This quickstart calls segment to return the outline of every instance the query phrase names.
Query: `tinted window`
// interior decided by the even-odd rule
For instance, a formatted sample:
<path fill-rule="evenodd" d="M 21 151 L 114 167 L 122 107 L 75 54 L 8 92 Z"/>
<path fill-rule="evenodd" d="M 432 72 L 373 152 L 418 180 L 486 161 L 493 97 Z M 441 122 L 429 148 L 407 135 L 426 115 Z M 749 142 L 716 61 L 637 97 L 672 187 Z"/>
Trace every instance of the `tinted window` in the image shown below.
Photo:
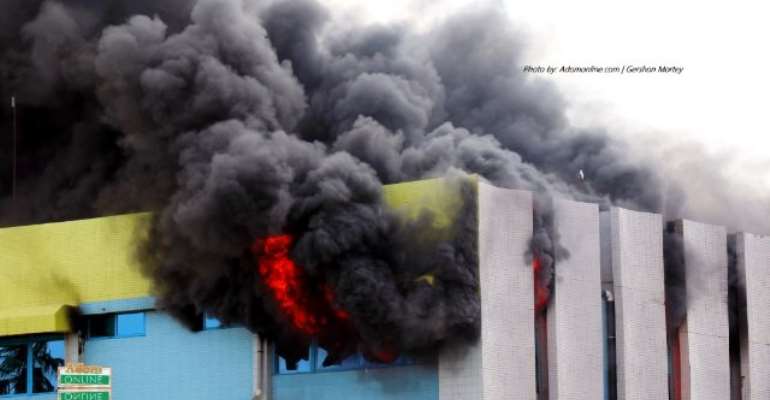
<path fill-rule="evenodd" d="M 138 313 L 133 313 L 119 314 L 116 316 L 117 320 L 117 336 L 130 336 L 145 335 L 145 316 L 143 312 Z"/>
<path fill-rule="evenodd" d="M 64 366 L 65 350 L 64 340 L 56 340 L 54 341 L 41 341 L 32 343 L 31 347 L 34 367 L 33 372 L 33 393 L 39 393 L 52 392 L 56 389 L 57 373 L 58 366 Z"/>
<path fill-rule="evenodd" d="M 0 346 L 0 395 L 26 393 L 27 391 L 27 345 L 11 345 L 9 346 Z"/>
<path fill-rule="evenodd" d="M 102 315 L 94 315 L 89 318 L 89 337 L 111 337 L 115 335 L 115 316 L 111 314 L 106 314 Z"/>

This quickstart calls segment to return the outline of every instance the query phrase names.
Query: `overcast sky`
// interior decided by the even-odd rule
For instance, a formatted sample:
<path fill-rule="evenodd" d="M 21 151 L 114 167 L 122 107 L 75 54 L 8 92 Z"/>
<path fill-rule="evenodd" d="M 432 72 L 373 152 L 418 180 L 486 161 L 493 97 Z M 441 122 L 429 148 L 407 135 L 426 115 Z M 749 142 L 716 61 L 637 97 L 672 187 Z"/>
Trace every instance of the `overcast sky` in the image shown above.
<path fill-rule="evenodd" d="M 595 0 L 571 1 L 522 1 L 498 0 L 491 3 L 510 17 L 512 26 L 521 31 L 527 47 L 525 61 L 530 64 L 555 65 L 673 65 L 685 67 L 681 75 L 646 74 L 642 75 L 568 74 L 540 75 L 545 79 L 551 79 L 559 86 L 570 104 L 568 116 L 576 126 L 604 126 L 613 134 L 630 136 L 635 143 L 671 143 L 687 141 L 700 143 L 706 151 L 727 162 L 730 174 L 762 188 L 770 186 L 770 102 L 765 98 L 770 91 L 770 54 L 767 50 L 770 27 L 766 20 L 768 7 L 760 2 L 713 2 L 647 0 L 643 2 L 623 2 Z M 361 2 L 357 0 L 323 0 L 336 9 L 360 20 L 383 22 L 410 20 L 424 28 L 452 12 L 475 3 L 467 0 L 422 1 L 418 0 L 390 0 L 386 2 Z"/>

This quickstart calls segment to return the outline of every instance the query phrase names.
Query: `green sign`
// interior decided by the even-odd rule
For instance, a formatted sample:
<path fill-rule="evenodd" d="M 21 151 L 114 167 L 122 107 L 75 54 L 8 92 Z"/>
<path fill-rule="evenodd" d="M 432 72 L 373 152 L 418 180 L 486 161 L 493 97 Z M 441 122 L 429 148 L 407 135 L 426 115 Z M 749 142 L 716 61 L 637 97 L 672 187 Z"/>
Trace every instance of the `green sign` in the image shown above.
<path fill-rule="evenodd" d="M 59 385 L 110 385 L 110 375 L 80 374 L 60 374 L 59 377 Z"/>
<path fill-rule="evenodd" d="M 74 391 L 72 392 L 58 392 L 58 400 L 110 400 L 110 391 Z"/>

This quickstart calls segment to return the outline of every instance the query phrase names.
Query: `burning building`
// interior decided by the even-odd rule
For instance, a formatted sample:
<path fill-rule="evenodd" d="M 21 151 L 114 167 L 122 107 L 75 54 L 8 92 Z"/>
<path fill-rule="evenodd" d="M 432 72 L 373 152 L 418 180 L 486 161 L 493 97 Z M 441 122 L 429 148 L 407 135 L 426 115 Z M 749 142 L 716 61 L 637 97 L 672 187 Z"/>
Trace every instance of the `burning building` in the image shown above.
<path fill-rule="evenodd" d="M 746 234 L 726 241 L 726 229 L 680 221 L 686 216 L 706 215 L 709 222 L 756 232 L 770 231 L 762 201 L 738 189 L 704 193 L 703 188 L 729 187 L 717 164 L 680 151 L 685 179 L 600 128 L 577 128 L 568 122 L 565 101 L 551 84 L 520 73 L 522 45 L 508 20 L 492 10 L 467 10 L 423 31 L 404 25 L 360 26 L 339 20 L 314 0 L 174 0 L 164 1 L 11 0 L 0 22 L 0 98 L 12 101 L 0 111 L 0 125 L 13 127 L 13 144 L 0 143 L 0 165 L 12 172 L 0 176 L 0 303 L 0 396 L 53 392 L 52 368 L 65 360 L 112 366 L 117 397 L 196 399 L 200 397 L 300 399 L 310 398 L 425 399 L 678 399 L 708 393 L 763 393 L 760 377 L 766 367 L 762 287 L 765 239 Z"/>
<path fill-rule="evenodd" d="M 402 313 L 403 324 L 431 323 L 431 338 L 397 339 L 398 326 L 380 336 L 365 332 L 368 320 L 358 321 L 357 309 L 341 301 L 329 282 L 310 279 L 308 270 L 292 258 L 294 238 L 287 234 L 260 238 L 244 251 L 244 268 L 251 269 L 250 281 L 239 282 L 264 297 L 251 299 L 276 317 L 269 331 L 249 326 L 249 321 L 227 321 L 216 317 L 217 308 L 195 310 L 182 319 L 172 317 L 143 273 L 137 244 L 149 237 L 150 214 L 131 214 L 86 220 L 0 229 L 2 274 L 0 340 L 4 367 L 17 362 L 16 369 L 3 369 L 0 389 L 4 395 L 51 391 L 56 385 L 50 366 L 72 360 L 113 367 L 114 396 L 140 395 L 150 399 L 225 397 L 271 399 L 361 398 L 402 399 L 584 399 L 591 398 L 686 399 L 694 393 L 721 390 L 733 399 L 761 398 L 762 379 L 752 378 L 769 366 L 761 355 L 763 323 L 756 312 L 763 292 L 749 284 L 741 294 L 748 305 L 735 339 L 741 341 L 739 394 L 731 389 L 728 335 L 705 323 L 703 335 L 694 327 L 703 320 L 700 311 L 725 317 L 719 325 L 727 332 L 727 245 L 725 231 L 686 221 L 681 222 L 688 286 L 686 319 L 677 330 L 679 343 L 667 350 L 666 299 L 664 295 L 663 233 L 662 216 L 616 208 L 601 213 L 596 204 L 554 199 L 552 228 L 568 256 L 555 258 L 549 301 L 540 310 L 532 247 L 536 213 L 531 192 L 498 188 L 479 180 L 438 179 L 386 186 L 383 195 L 390 213 L 420 235 L 410 236 L 430 259 L 443 260 L 435 251 L 455 250 L 467 257 L 472 290 L 441 290 L 460 283 L 452 268 L 459 264 L 431 263 L 432 269 L 398 277 L 396 285 L 407 306 L 416 299 L 442 303 L 431 315 Z M 742 233 L 737 240 L 737 263 L 743 283 L 767 266 L 762 251 L 766 239 Z M 460 304 L 468 314 L 458 329 L 450 307 Z M 544 341 L 536 341 L 536 320 L 544 321 Z M 710 298 L 725 308 L 720 315 L 715 307 L 698 305 Z M 465 253 L 461 245 L 447 246 L 459 237 L 469 242 Z M 700 378 L 712 376 L 700 371 L 721 371 L 722 380 Z M 698 340 L 720 341 L 698 347 Z M 467 232 L 456 229 L 459 220 Z"/>

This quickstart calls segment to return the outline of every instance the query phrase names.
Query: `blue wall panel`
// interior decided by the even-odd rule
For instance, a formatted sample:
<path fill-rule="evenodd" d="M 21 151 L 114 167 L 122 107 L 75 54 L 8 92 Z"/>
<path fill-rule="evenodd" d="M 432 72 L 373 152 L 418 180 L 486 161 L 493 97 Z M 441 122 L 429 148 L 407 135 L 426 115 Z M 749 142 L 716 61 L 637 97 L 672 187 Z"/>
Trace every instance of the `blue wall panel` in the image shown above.
<path fill-rule="evenodd" d="M 233 328 L 209 330 L 192 333 L 170 317 L 156 312 L 146 312 L 146 336 L 108 339 L 93 339 L 86 342 L 84 353 L 84 363 L 109 367 L 113 367 L 113 398 L 118 399 L 168 400 L 188 400 L 220 398 L 231 400 L 250 400 L 252 393 L 252 371 L 253 349 L 252 335 L 244 328 Z"/>
<path fill-rule="evenodd" d="M 434 400 L 438 400 L 438 386 L 437 369 L 435 365 L 416 365 L 410 366 L 310 373 L 279 375 L 273 376 L 273 400 Z"/>

